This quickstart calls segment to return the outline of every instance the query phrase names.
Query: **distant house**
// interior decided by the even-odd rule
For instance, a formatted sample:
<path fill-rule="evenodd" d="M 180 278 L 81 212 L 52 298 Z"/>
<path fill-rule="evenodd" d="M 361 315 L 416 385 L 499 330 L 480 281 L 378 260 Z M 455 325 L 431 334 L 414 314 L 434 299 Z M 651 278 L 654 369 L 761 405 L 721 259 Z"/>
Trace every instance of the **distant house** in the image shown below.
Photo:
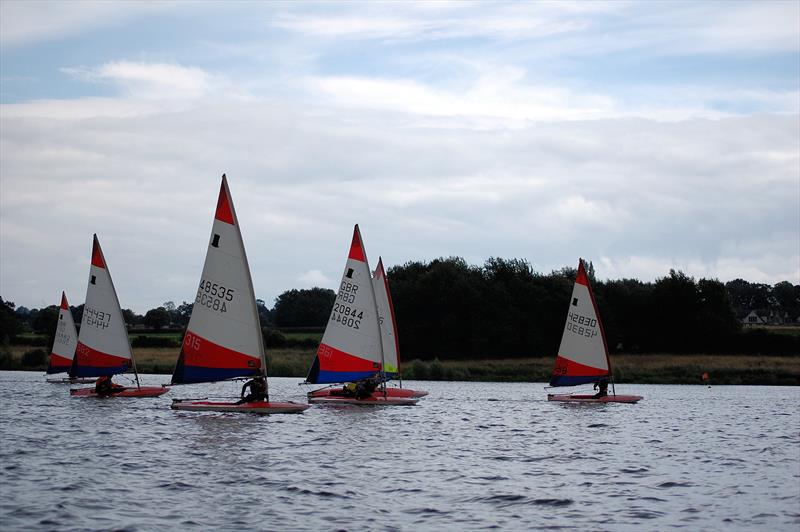
<path fill-rule="evenodd" d="M 769 324 L 769 319 L 768 312 L 763 310 L 752 310 L 740 320 L 745 327 L 750 326 L 760 326 Z"/>
<path fill-rule="evenodd" d="M 752 310 L 741 318 L 741 322 L 745 327 L 749 326 L 753 327 L 757 326 L 772 325 L 783 325 L 793 323 L 787 312 L 776 310 L 767 310 L 760 309 L 756 310 Z"/>

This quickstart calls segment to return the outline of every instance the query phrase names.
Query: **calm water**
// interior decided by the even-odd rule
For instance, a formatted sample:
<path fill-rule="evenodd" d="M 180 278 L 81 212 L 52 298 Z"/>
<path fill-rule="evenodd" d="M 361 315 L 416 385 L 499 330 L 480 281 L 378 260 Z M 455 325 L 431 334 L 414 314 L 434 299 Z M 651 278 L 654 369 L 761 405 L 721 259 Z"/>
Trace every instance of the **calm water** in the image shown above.
<path fill-rule="evenodd" d="M 235 394 L 236 382 L 178 387 L 159 399 L 84 399 L 68 397 L 67 385 L 45 384 L 39 373 L 0 372 L 0 525 L 5 530 L 124 530 L 245 529 L 282 530 L 446 530 L 571 528 L 585 530 L 799 530 L 800 516 L 800 388 L 780 387 L 620 386 L 617 391 L 646 396 L 639 405 L 570 405 L 546 402 L 542 384 L 406 382 L 432 392 L 415 407 L 313 407 L 301 415 L 258 416 L 172 412 L 168 407 L 172 397 L 203 397 Z M 270 379 L 272 397 L 303 401 L 304 391 L 296 379 Z M 158 384 L 165 376 L 144 376 L 143 383 Z"/>

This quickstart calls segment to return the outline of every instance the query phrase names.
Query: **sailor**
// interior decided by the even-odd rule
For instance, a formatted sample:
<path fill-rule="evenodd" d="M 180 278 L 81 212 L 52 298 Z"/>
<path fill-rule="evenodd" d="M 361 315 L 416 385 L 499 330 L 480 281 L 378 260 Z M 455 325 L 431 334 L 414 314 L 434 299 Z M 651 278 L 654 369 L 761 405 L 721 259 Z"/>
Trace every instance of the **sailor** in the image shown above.
<path fill-rule="evenodd" d="M 242 398 L 234 404 L 241 404 L 249 402 L 266 401 L 268 402 L 267 385 L 266 379 L 262 373 L 243 385 L 240 396 Z M 245 393 L 249 387 L 250 391 L 246 396 Z"/>
<path fill-rule="evenodd" d="M 376 375 L 360 381 L 356 382 L 355 397 L 357 399 L 364 399 L 372 395 L 372 394 L 380 383 L 381 381 L 380 377 L 376 374 Z"/>
<path fill-rule="evenodd" d="M 350 397 L 355 397 L 359 384 L 358 382 L 351 382 L 346 384 L 342 388 L 342 395 Z"/>
<path fill-rule="evenodd" d="M 605 397 L 609 394 L 607 393 L 608 387 L 608 380 L 602 380 L 595 383 L 593 389 L 600 389 L 592 398 L 600 398 Z"/>
<path fill-rule="evenodd" d="M 124 390 L 124 387 L 112 382 L 111 376 L 105 375 L 98 378 L 95 383 L 95 392 L 98 396 L 105 397 Z"/>

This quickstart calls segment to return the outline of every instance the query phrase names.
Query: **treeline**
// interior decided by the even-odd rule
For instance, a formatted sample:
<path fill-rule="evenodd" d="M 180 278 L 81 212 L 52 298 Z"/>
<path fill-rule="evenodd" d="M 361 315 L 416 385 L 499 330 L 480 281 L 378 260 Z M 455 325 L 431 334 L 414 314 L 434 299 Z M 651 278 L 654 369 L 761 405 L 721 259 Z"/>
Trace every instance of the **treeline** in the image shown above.
<path fill-rule="evenodd" d="M 564 268 L 547 274 L 537 273 L 526 260 L 491 258 L 481 266 L 470 265 L 456 257 L 423 262 L 417 261 L 390 268 L 388 273 L 398 326 L 399 340 L 403 359 L 459 359 L 552 356 L 558 349 L 576 272 L 574 268 Z M 774 334 L 763 329 L 742 329 L 742 319 L 749 314 L 761 323 L 795 322 L 800 314 L 800 286 L 784 281 L 773 286 L 738 279 L 724 284 L 714 279 L 695 279 L 675 270 L 653 282 L 626 279 L 601 282 L 595 280 L 591 262 L 588 269 L 611 351 L 633 353 L 693 353 L 800 354 L 800 335 Z M 289 340 L 281 331 L 325 327 L 335 298 L 334 290 L 315 288 L 304 290 L 288 290 L 279 296 L 270 310 L 262 299 L 256 301 L 267 347 L 315 347 L 315 339 Z M 0 298 L 0 342 L 27 330 L 49 336 L 54 332 L 59 309 L 55 305 L 41 309 L 17 308 Z M 123 309 L 124 319 L 133 332 L 138 329 L 183 331 L 191 316 L 192 304 L 187 302 L 177 305 L 170 301 L 142 315 Z M 132 332 L 132 344 L 142 346 L 181 341 L 139 336 Z M 83 307 L 71 307 L 76 324 L 80 323 Z"/>
<path fill-rule="evenodd" d="M 495 357 L 553 356 L 557 352 L 565 321 L 576 272 L 575 268 L 566 268 L 546 274 L 534 272 L 527 260 L 490 258 L 483 266 L 472 266 L 460 258 L 447 258 L 426 262 L 411 262 L 390 269 L 389 276 L 397 319 L 399 340 L 404 358 L 465 359 Z M 654 282 L 626 279 L 602 282 L 596 281 L 591 263 L 588 269 L 611 351 L 634 353 L 705 353 L 800 354 L 800 337 L 757 330 L 743 331 L 738 315 L 752 309 L 751 305 L 764 305 L 795 317 L 800 316 L 800 286 L 784 282 L 771 287 L 738 280 L 724 284 L 717 280 L 695 279 L 675 270 Z"/>

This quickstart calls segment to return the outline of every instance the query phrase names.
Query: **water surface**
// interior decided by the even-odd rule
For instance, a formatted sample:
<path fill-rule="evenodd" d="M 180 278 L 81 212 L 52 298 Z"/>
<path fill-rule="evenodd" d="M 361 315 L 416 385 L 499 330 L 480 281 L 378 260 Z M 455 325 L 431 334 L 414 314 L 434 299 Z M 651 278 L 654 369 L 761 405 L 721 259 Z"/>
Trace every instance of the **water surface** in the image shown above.
<path fill-rule="evenodd" d="M 38 372 L 0 372 L 0 521 L 4 530 L 241 530 L 483 530 L 577 529 L 582 530 L 798 530 L 800 519 L 800 388 L 770 387 L 623 385 L 617 391 L 646 397 L 640 404 L 573 405 L 547 402 L 542 384 L 407 382 L 406 386 L 431 391 L 416 407 L 312 407 L 303 414 L 267 416 L 173 412 L 168 407 L 173 397 L 218 397 L 237 393 L 239 383 L 182 386 L 157 399 L 92 399 L 68 397 L 68 385 L 46 384 Z M 296 379 L 270 378 L 272 398 L 304 401 L 304 389 Z M 143 376 L 143 384 L 160 384 L 165 376 Z"/>

